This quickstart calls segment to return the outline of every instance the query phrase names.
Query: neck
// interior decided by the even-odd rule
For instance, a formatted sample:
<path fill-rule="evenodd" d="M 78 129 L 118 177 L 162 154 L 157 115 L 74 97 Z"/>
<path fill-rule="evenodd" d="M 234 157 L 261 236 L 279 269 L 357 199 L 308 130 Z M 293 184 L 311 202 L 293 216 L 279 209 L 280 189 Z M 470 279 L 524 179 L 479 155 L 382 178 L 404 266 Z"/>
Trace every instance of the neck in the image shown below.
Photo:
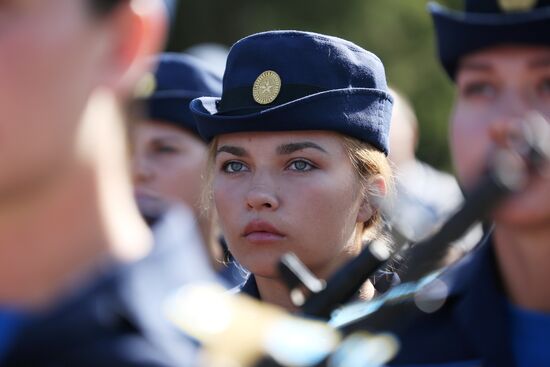
<path fill-rule="evenodd" d="M 256 283 L 262 300 L 269 303 L 275 304 L 291 312 L 297 311 L 297 307 L 292 303 L 288 289 L 284 283 L 278 278 L 267 278 L 259 276 L 255 274 Z M 341 253 L 341 255 L 330 264 L 319 268 L 311 268 L 312 273 L 320 279 L 328 280 L 344 264 L 351 259 L 359 254 L 361 250 L 361 245 L 364 229 L 362 224 L 358 224 L 350 238 L 346 250 Z M 358 294 L 359 299 L 364 300 L 369 300 L 374 296 L 375 292 L 374 287 L 370 281 L 366 281 L 359 289 Z"/>
<path fill-rule="evenodd" d="M 285 284 L 279 279 L 266 278 L 255 275 L 255 278 L 260 296 L 262 301 L 280 306 L 290 312 L 295 312 L 299 309 L 292 303 L 289 291 Z M 360 288 L 358 294 L 359 299 L 363 301 L 367 301 L 373 298 L 375 293 L 374 287 L 370 281 L 366 281 Z"/>
<path fill-rule="evenodd" d="M 281 280 L 277 279 L 263 277 L 255 275 L 255 278 L 260 296 L 261 300 L 268 303 L 274 304 L 283 308 L 290 312 L 294 312 L 299 309 L 291 302 L 289 291 L 285 284 Z"/>
<path fill-rule="evenodd" d="M 113 116 L 105 120 L 102 115 L 97 119 L 84 119 L 80 138 L 75 158 L 65 165 L 62 170 L 46 183 L 37 184 L 33 189 L 0 201 L 0 303 L 29 308 L 41 307 L 52 302 L 63 293 L 95 274 L 107 262 L 119 262 L 132 261 L 145 255 L 149 250 L 150 236 L 133 203 L 130 179 L 125 174 L 126 156 L 120 152 L 122 124 L 113 123 Z M 104 94 L 93 106 L 108 104 L 102 108 L 112 113 L 114 104 L 106 101 Z"/>
<path fill-rule="evenodd" d="M 550 312 L 550 293 L 548 289 L 548 279 L 550 279 L 550 269 L 547 264 L 550 257 L 550 228 L 542 228 L 536 231 L 532 229 L 521 231 L 516 231 L 496 226 L 494 236 L 494 242 L 496 254 L 507 294 L 513 303 L 524 308 L 544 312 Z"/>

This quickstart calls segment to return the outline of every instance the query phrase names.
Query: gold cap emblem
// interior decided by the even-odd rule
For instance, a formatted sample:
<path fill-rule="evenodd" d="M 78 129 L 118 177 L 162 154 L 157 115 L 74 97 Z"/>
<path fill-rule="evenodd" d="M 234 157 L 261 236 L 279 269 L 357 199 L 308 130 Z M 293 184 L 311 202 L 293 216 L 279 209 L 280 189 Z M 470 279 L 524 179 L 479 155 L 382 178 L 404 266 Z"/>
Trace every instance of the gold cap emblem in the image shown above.
<path fill-rule="evenodd" d="M 154 93 L 157 87 L 157 82 L 155 77 L 153 73 L 148 72 L 142 76 L 138 81 L 134 89 L 134 93 L 133 94 L 135 98 L 144 98 L 142 99 L 148 98 Z"/>
<path fill-rule="evenodd" d="M 530 10 L 534 7 L 538 0 L 498 0 L 499 5 L 502 10 L 506 12 L 511 12 L 526 11 Z"/>
<path fill-rule="evenodd" d="M 262 105 L 268 104 L 272 102 L 276 99 L 279 94 L 281 87 L 281 79 L 277 73 L 271 70 L 269 70 L 260 74 L 256 80 L 253 85 L 253 97 L 256 102 Z"/>

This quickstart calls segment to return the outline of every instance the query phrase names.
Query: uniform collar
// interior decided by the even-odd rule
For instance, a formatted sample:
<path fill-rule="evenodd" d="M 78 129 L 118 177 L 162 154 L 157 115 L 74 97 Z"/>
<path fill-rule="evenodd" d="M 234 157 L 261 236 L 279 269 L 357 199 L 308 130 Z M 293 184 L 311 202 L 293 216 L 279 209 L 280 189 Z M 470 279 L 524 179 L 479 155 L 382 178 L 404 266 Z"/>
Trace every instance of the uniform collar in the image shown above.
<path fill-rule="evenodd" d="M 244 283 L 240 286 L 239 287 L 239 292 L 260 300 L 261 299 L 257 285 L 255 278 L 253 274 L 250 274 L 250 275 Z"/>

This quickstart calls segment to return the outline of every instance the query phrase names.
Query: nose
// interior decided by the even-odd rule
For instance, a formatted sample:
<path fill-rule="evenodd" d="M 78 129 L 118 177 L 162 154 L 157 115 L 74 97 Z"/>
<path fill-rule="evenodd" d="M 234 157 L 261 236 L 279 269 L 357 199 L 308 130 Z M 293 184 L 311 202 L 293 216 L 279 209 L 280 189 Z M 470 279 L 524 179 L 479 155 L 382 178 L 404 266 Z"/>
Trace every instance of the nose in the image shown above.
<path fill-rule="evenodd" d="M 134 183 L 141 183 L 146 182 L 152 179 L 154 175 L 154 171 L 149 161 L 144 157 L 139 155 L 135 155 L 132 160 L 132 165 L 133 177 Z"/>
<path fill-rule="evenodd" d="M 501 148 L 509 148 L 515 144 L 513 143 L 517 141 L 521 138 L 522 132 L 522 126 L 519 118 L 515 119 L 505 118 L 500 118 L 502 119 L 495 120 L 490 124 L 488 132 L 490 138 L 495 145 Z"/>
<path fill-rule="evenodd" d="M 279 206 L 279 200 L 275 192 L 268 187 L 264 185 L 260 186 L 255 186 L 249 190 L 246 196 L 246 205 L 249 210 L 254 210 L 258 211 L 263 210 L 276 210 Z"/>
<path fill-rule="evenodd" d="M 521 138 L 525 118 L 534 108 L 524 96 L 518 93 L 508 92 L 506 95 L 498 109 L 501 112 L 493 119 L 489 125 L 488 131 L 490 139 L 498 146 L 502 148 L 506 148 L 511 146 Z"/>

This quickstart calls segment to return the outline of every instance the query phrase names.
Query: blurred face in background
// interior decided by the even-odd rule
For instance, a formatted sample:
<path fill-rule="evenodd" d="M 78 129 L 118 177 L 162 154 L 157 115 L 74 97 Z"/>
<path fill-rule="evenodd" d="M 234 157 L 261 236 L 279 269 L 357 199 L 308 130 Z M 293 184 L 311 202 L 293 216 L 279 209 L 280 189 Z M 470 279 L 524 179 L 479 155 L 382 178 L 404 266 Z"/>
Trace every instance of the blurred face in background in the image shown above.
<path fill-rule="evenodd" d="M 201 175 L 206 163 L 207 149 L 205 144 L 196 136 L 187 130 L 161 121 L 142 121 L 137 123 L 132 133 L 134 180 L 137 202 L 143 214 L 155 216 L 162 213 L 166 208 L 167 204 L 175 202 L 187 204 L 199 215 L 199 202 L 201 187 Z"/>
<path fill-rule="evenodd" d="M 461 61 L 457 76 L 457 96 L 451 126 L 451 145 L 455 166 L 460 179 L 466 188 L 472 187 L 486 167 L 486 163 L 495 147 L 502 144 L 503 136 L 508 136 L 521 129 L 521 121 L 528 113 L 535 111 L 543 115 L 548 120 L 550 116 L 550 47 L 535 47 L 504 46 L 484 50 L 465 56 Z M 550 171 L 547 167 L 545 177 L 539 177 L 531 182 L 527 189 L 520 193 L 512 196 L 495 214 L 495 219 L 501 223 L 512 226 L 550 226 Z"/>
<path fill-rule="evenodd" d="M 0 200 L 6 197 L 12 198 L 19 192 L 33 190 L 61 176 L 64 169 L 75 155 L 75 136 L 78 131 L 78 122 L 92 89 L 102 83 L 111 71 L 107 62 L 109 52 L 112 22 L 106 18 L 95 17 L 84 0 L 9 0 L 0 2 Z"/>

